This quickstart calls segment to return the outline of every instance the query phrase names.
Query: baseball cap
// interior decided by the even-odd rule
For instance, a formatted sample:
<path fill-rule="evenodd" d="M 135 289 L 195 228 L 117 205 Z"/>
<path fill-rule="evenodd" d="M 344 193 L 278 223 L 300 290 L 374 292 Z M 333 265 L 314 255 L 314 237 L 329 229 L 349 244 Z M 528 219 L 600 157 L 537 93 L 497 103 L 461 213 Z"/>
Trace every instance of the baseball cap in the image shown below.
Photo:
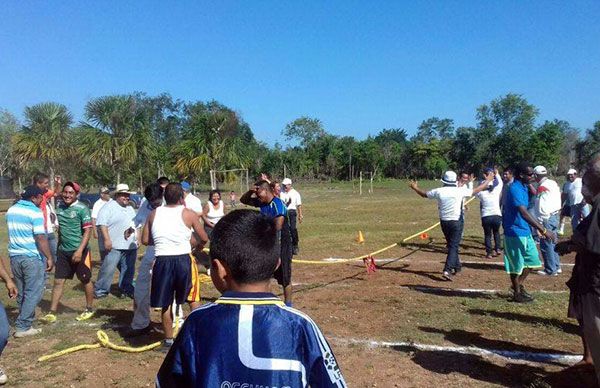
<path fill-rule="evenodd" d="M 290 185 L 292 184 L 292 180 L 289 178 L 284 178 L 282 182 L 283 185 Z"/>
<path fill-rule="evenodd" d="M 457 174 L 453 171 L 446 171 L 443 175 L 442 179 L 441 180 L 444 184 L 451 185 L 456 185 L 457 181 Z"/>
<path fill-rule="evenodd" d="M 567 175 L 573 175 L 577 174 L 577 170 L 572 168 L 568 170 Z"/>
<path fill-rule="evenodd" d="M 78 183 L 71 181 L 67 181 L 63 186 L 63 190 L 64 188 L 64 187 L 69 186 L 73 188 L 73 190 L 77 193 L 79 193 L 81 189 L 79 184 L 76 184 Z"/>
<path fill-rule="evenodd" d="M 179 184 L 181 184 L 183 190 L 188 192 L 191 191 L 191 187 L 190 183 L 186 181 L 183 181 Z"/>
<path fill-rule="evenodd" d="M 546 175 L 547 173 L 546 167 L 539 165 L 534 168 L 534 173 L 538 175 Z"/>
<path fill-rule="evenodd" d="M 108 187 L 104 186 L 100 188 L 100 193 L 105 194 L 106 194 L 110 193 L 110 189 Z"/>
<path fill-rule="evenodd" d="M 38 195 L 42 195 L 47 191 L 42 189 L 41 189 L 34 185 L 32 185 L 25 187 L 25 188 L 21 194 L 21 198 L 24 199 L 29 199 Z"/>

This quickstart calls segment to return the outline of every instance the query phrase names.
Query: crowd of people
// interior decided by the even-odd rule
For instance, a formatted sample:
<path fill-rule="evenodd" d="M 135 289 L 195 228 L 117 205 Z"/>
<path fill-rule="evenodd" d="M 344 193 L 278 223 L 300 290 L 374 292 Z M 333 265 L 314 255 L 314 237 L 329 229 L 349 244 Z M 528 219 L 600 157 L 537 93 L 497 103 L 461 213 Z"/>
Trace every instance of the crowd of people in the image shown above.
<path fill-rule="evenodd" d="M 35 310 L 42 298 L 49 272 L 55 270 L 50 307 L 39 320 L 50 324 L 59 320 L 58 309 L 66 280 L 76 276 L 83 286 L 86 308 L 75 318 L 81 322 L 95 316 L 94 301 L 110 295 L 115 272 L 119 270 L 116 297 L 134 299 L 134 315 L 126 338 L 148 334 L 152 329 L 150 314 L 152 308 L 161 310 L 163 341 L 159 350 L 169 354 L 174 342 L 174 307 L 189 303 L 191 311 L 201 311 L 199 273 L 192 251 L 201 252 L 206 242 L 211 241 L 211 251 L 208 271 L 219 290 L 224 292 L 223 303 L 232 304 L 225 291 L 235 292 L 236 298 L 244 298 L 244 307 L 256 301 L 257 314 L 267 305 L 270 316 L 278 313 L 272 307 L 280 307 L 274 295 L 268 293 L 268 281 L 273 275 L 284 288 L 285 308 L 292 307 L 291 257 L 299 252 L 297 224 L 303 219 L 300 193 L 293 189 L 289 177 L 283 180 L 283 193 L 280 184 L 263 174 L 255 186 L 241 197 L 241 202 L 261 208 L 259 213 L 234 211 L 228 216 L 219 190 L 211 190 L 205 205 L 194 195 L 188 182 L 174 183 L 163 177 L 145 188 L 144 197 L 136 213 L 131 204 L 131 192 L 127 184 L 118 184 L 114 190 L 104 187 L 100 188 L 100 197 L 90 209 L 77 199 L 82 188 L 75 182 L 62 183 L 60 176 L 55 179 L 54 186 L 62 191 L 51 191 L 49 176 L 40 173 L 35 176 L 32 185 L 27 187 L 6 214 L 12 277 L 0 265 L 0 276 L 4 279 L 11 298 L 16 298 L 19 311 L 15 324 L 14 338 L 34 336 L 43 330 L 34 326 Z M 341 375 L 330 350 L 324 351 L 321 333 L 308 318 L 293 309 L 285 313 L 295 317 L 294 326 L 303 327 L 306 335 L 289 339 L 298 343 L 298 348 L 292 349 L 287 361 L 296 360 L 298 350 L 313 361 L 276 369 L 277 379 L 295 381 L 330 381 L 332 386 L 344 386 Z M 100 268 L 96 281 L 92 283 L 92 260 L 89 243 L 96 238 L 98 245 Z M 8 339 L 9 325 L 4 308 L 0 306 L 0 353 Z M 146 247 L 134 281 L 138 251 L 142 243 Z M 232 209 L 237 206 L 235 192 L 230 192 L 230 205 Z M 219 225 L 229 223 L 229 227 L 218 238 Z M 272 352 L 275 357 L 284 350 L 275 345 Z M 0 370 L 0 384 L 7 382 L 6 374 Z M 231 242 L 241 236 L 243 241 L 235 247 Z M 315 357 L 322 357 L 321 365 L 315 365 Z"/>
<path fill-rule="evenodd" d="M 51 304 L 40 319 L 48 324 L 59 320 L 58 309 L 66 280 L 76 276 L 84 289 L 85 309 L 75 318 L 81 322 L 95 317 L 94 301 L 110 295 L 115 272 L 119 270 L 116 297 L 134 299 L 134 316 L 125 337 L 143 336 L 151 331 L 150 309 L 160 309 L 164 339 L 159 350 L 167 354 L 157 378 L 157 386 L 211 385 L 228 386 L 255 384 L 270 386 L 346 386 L 338 365 L 321 332 L 309 317 L 292 308 L 292 257 L 299 252 L 298 224 L 303 221 L 302 200 L 288 177 L 279 182 L 262 173 L 252 189 L 241 195 L 240 202 L 260 210 L 234 210 L 238 203 L 234 192 L 230 193 L 229 214 L 218 190 L 211 190 L 204 206 L 188 182 L 171 182 L 164 176 L 146 187 L 137 213 L 130 202 L 132 192 L 126 184 L 118 184 L 114 190 L 102 186 L 99 199 L 91 209 L 77 199 L 82 188 L 75 182 L 55 178 L 56 192 L 51 190 L 49 176 L 39 173 L 6 213 L 12 278 L 0 264 L 0 272 L 11 298 L 16 298 L 19 312 L 14 324 L 16 339 L 40 334 L 42 328 L 34 327 L 35 311 L 42 297 L 50 272 L 54 270 Z M 478 184 L 471 173 L 444 172 L 441 187 L 425 191 L 413 180 L 409 186 L 422 197 L 437 200 L 440 220 L 448 251 L 441 278 L 451 282 L 462 270 L 459 252 L 464 233 L 466 199 L 475 196 L 479 199 L 486 259 L 502 255 L 511 284 L 513 303 L 528 303 L 535 300 L 523 285 L 532 270 L 545 277 L 561 274 L 560 255 L 577 251 L 576 262 L 570 282 L 569 316 L 577 319 L 582 330 L 585 364 L 595 364 L 600 375 L 600 157 L 588 165 L 582 180 L 574 169 L 569 170 L 562 190 L 543 165 L 533 168 L 524 162 L 500 172 L 497 168 L 486 168 Z M 199 268 L 193 252 L 199 252 L 210 242 L 208 273 L 222 296 L 215 302 L 200 307 Z M 174 339 L 174 310 L 186 302 L 192 310 L 178 336 Z M 92 283 L 92 260 L 89 243 L 97 239 L 101 265 L 96 280 Z M 8 339 L 9 327 L 4 308 L 0 306 L 0 354 Z M 270 278 L 274 277 L 283 289 L 283 303 L 270 292 Z M 558 243 L 567 216 L 571 218 L 572 236 Z M 146 246 L 134 283 L 139 245 Z M 0 370 L 0 384 L 7 376 Z M 236 342 L 231 339 L 232 332 L 238 333 Z M 252 351 L 261 348 L 261 358 Z M 201 339 L 202 350 L 194 345 Z"/>
<path fill-rule="evenodd" d="M 511 302 L 530 303 L 535 299 L 524 287 L 525 280 L 534 269 L 539 276 L 558 276 L 561 272 L 560 256 L 572 252 L 577 252 L 575 265 L 570 279 L 567 284 L 571 292 L 567 315 L 578 320 L 584 349 L 584 356 L 580 364 L 595 365 L 597 377 L 600 384 L 600 156 L 589 164 L 581 179 L 575 169 L 569 169 L 562 189 L 549 175 L 545 166 L 532 167 L 526 161 L 505 169 L 501 175 L 497 168 L 486 168 L 479 186 L 474 188 L 469 186 L 469 173 L 460 173 L 460 179 L 454 171 L 446 171 L 441 179 L 442 187 L 427 191 L 420 189 L 416 181 L 411 181 L 410 186 L 421 197 L 437 200 L 441 227 L 446 240 L 448 255 L 441 275 L 444 280 L 450 281 L 461 272 L 459 249 L 464 232 L 465 202 L 469 197 L 476 196 L 480 201 L 481 222 L 484 234 L 485 254 L 487 260 L 503 254 L 505 269 L 511 281 Z M 558 242 L 559 236 L 565 235 L 564 222 L 565 217 L 571 217 L 572 235 L 568 240 Z M 500 230 L 502 226 L 505 241 L 501 241 Z"/>

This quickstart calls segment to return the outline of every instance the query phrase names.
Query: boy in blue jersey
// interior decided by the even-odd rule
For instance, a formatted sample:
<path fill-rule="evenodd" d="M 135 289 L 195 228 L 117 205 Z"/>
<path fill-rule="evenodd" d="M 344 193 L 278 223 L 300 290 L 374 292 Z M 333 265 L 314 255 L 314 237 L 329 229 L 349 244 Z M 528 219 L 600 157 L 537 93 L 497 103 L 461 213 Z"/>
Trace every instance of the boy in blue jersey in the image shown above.
<path fill-rule="evenodd" d="M 310 318 L 297 310 L 287 307 L 274 295 L 269 292 L 270 279 L 280 262 L 277 240 L 277 230 L 274 220 L 251 210 L 236 210 L 221 219 L 214 229 L 210 250 L 212 282 L 223 295 L 213 303 L 203 306 L 191 312 L 157 374 L 156 383 L 158 387 L 290 387 L 347 387 L 332 351 L 322 333 Z"/>
<path fill-rule="evenodd" d="M 292 286 L 291 279 L 293 247 L 288 211 L 283 201 L 275 195 L 272 184 L 267 180 L 262 180 L 255 183 L 254 188 L 245 193 L 239 200 L 244 204 L 260 208 L 260 212 L 275 221 L 278 239 L 280 244 L 280 254 L 281 264 L 274 274 L 274 277 L 283 288 L 284 294 L 284 301 L 288 307 L 292 307 Z"/>

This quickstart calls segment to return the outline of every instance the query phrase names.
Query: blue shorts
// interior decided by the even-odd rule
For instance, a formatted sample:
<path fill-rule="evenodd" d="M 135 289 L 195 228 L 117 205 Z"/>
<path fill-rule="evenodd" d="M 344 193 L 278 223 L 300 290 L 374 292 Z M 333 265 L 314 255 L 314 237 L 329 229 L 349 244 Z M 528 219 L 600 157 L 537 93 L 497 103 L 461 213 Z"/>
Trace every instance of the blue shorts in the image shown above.
<path fill-rule="evenodd" d="M 200 302 L 200 285 L 196 261 L 190 253 L 185 255 L 165 256 L 157 256 L 152 269 L 151 294 L 151 307 L 156 308 L 166 308 L 170 306 L 175 298 L 176 304 L 182 304 L 185 302 Z"/>
<path fill-rule="evenodd" d="M 540 268 L 542 267 L 535 241 L 531 235 L 521 237 L 505 236 L 504 242 L 505 248 L 504 253 L 505 269 L 507 273 L 520 275 L 523 271 L 524 268 Z"/>

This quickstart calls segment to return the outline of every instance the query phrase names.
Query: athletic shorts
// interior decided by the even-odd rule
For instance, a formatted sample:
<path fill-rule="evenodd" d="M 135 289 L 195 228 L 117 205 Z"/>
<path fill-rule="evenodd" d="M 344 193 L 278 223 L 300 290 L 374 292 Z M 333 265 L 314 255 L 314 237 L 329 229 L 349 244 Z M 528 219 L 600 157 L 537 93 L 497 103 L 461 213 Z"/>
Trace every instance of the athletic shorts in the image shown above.
<path fill-rule="evenodd" d="M 504 253 L 505 269 L 507 273 L 520 275 L 522 273 L 524 268 L 541 268 L 542 266 L 536 244 L 531 235 L 522 237 L 505 236 L 504 243 L 505 248 Z"/>
<path fill-rule="evenodd" d="M 72 263 L 72 258 L 75 251 L 63 251 L 59 249 L 57 251 L 57 260 L 55 266 L 55 279 L 73 279 L 73 276 L 76 274 L 81 283 L 86 284 L 90 282 L 92 275 L 91 266 L 92 268 L 91 259 L 91 255 L 87 247 L 83 252 L 81 260 L 77 263 Z"/>
<path fill-rule="evenodd" d="M 274 277 L 281 286 L 285 287 L 291 284 L 292 264 L 292 249 L 291 236 L 287 230 L 287 238 L 285 238 L 285 228 L 281 236 L 281 264 L 274 273 Z"/>
<path fill-rule="evenodd" d="M 156 308 L 166 308 L 170 306 L 175 298 L 176 304 L 182 304 L 185 302 L 200 302 L 200 284 L 198 275 L 198 271 L 195 258 L 189 254 L 184 255 L 166 256 L 157 256 L 152 269 L 151 294 L 151 307 Z"/>

